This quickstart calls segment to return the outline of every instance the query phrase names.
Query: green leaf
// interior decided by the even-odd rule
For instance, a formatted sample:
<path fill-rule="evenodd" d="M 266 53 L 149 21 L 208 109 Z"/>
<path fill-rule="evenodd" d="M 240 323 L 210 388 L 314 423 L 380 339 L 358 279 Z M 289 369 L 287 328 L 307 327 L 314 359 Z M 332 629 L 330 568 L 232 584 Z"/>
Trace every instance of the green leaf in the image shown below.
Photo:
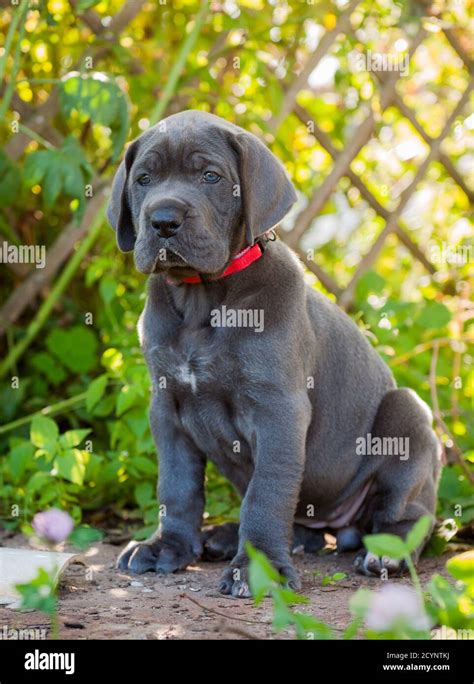
<path fill-rule="evenodd" d="M 65 380 L 67 376 L 61 364 L 51 355 L 46 352 L 38 352 L 32 356 L 31 361 L 33 367 L 39 371 L 54 385 L 59 384 Z"/>
<path fill-rule="evenodd" d="M 363 539 L 364 544 L 367 550 L 378 556 L 388 556 L 394 559 L 400 559 L 407 555 L 408 551 L 407 546 L 400 537 L 389 534 L 376 534 L 374 535 L 364 536 Z"/>
<path fill-rule="evenodd" d="M 116 413 L 119 418 L 122 415 L 131 408 L 138 397 L 140 393 L 138 388 L 129 385 L 125 385 L 121 390 L 117 397 L 116 409 Z"/>
<path fill-rule="evenodd" d="M 410 553 L 416 550 L 426 538 L 431 527 L 432 523 L 430 516 L 424 516 L 419 519 L 407 535 L 405 542 L 407 548 Z"/>
<path fill-rule="evenodd" d="M 250 560 L 249 569 L 249 584 L 256 604 L 260 603 L 275 585 L 281 584 L 281 578 L 279 574 L 264 554 L 256 549 L 248 541 L 245 548 Z"/>
<path fill-rule="evenodd" d="M 356 286 L 356 296 L 358 301 L 365 301 L 370 293 L 374 293 L 378 294 L 382 292 L 386 284 L 386 282 L 384 278 L 374 271 L 369 270 L 360 278 Z"/>
<path fill-rule="evenodd" d="M 62 147 L 56 149 L 35 151 L 28 155 L 25 164 L 23 179 L 26 187 L 31 187 L 41 182 L 43 190 L 43 201 L 46 208 L 51 209 L 59 197 L 64 195 L 78 200 L 82 211 L 84 207 L 84 190 L 86 183 L 86 178 L 93 176 L 93 170 L 88 162 L 78 141 L 72 136 L 68 136 L 64 141 Z"/>
<path fill-rule="evenodd" d="M 77 449 L 67 449 L 57 456 L 54 463 L 58 473 L 61 477 L 75 484 L 82 486 L 84 481 L 85 469 L 85 461 L 84 452 Z"/>
<path fill-rule="evenodd" d="M 310 615 L 302 613 L 293 613 L 292 618 L 297 630 L 297 638 L 306 640 L 311 639 L 321 639 L 326 640 L 334 638 L 334 634 L 329 626 Z"/>
<path fill-rule="evenodd" d="M 343 572 L 339 572 L 332 575 L 325 576 L 322 581 L 322 586 L 325 586 L 335 584 L 335 583 L 344 579 L 348 576 Z"/>
<path fill-rule="evenodd" d="M 474 551 L 468 551 L 449 559 L 446 564 L 446 567 L 448 571 L 455 579 L 460 580 L 465 583 L 474 584 Z"/>
<path fill-rule="evenodd" d="M 47 614 L 51 615 L 56 611 L 55 582 L 43 568 L 40 568 L 36 577 L 28 583 L 22 584 L 17 584 L 16 588 L 22 597 L 22 608 L 30 610 L 39 610 Z"/>
<path fill-rule="evenodd" d="M 439 575 L 434 575 L 431 580 L 428 586 L 428 591 L 431 597 L 430 613 L 434 614 L 437 623 L 457 629 L 470 628 L 474 628 L 474 621 L 472 617 L 472 611 L 466 613 L 465 608 L 466 598 L 461 591 L 455 587 L 445 578 Z"/>
<path fill-rule="evenodd" d="M 59 441 L 60 445 L 64 448 L 70 448 L 78 446 L 92 430 L 90 429 L 80 429 L 74 430 L 67 431 L 62 435 L 60 436 Z"/>
<path fill-rule="evenodd" d="M 74 529 L 68 538 L 69 542 L 80 549 L 85 551 L 92 543 L 100 541 L 103 537 L 103 533 L 99 530 L 89 526 L 81 525 Z"/>
<path fill-rule="evenodd" d="M 134 492 L 135 499 L 140 507 L 142 509 L 146 508 L 148 504 L 154 500 L 154 496 L 153 487 L 150 482 L 142 482 L 136 485 Z"/>
<path fill-rule="evenodd" d="M 101 280 L 99 286 L 99 291 L 102 298 L 105 304 L 109 305 L 115 297 L 117 288 L 117 283 L 115 279 L 104 276 Z"/>
<path fill-rule="evenodd" d="M 105 391 L 108 382 L 108 378 L 106 374 L 104 374 L 94 379 L 89 386 L 86 393 L 86 405 L 87 411 L 91 411 L 98 403 L 101 399 Z"/>
<path fill-rule="evenodd" d="M 274 603 L 274 608 L 272 624 L 274 629 L 278 632 L 284 629 L 293 622 L 292 617 L 292 612 L 287 604 L 281 596 L 276 591 L 273 597 Z"/>
<path fill-rule="evenodd" d="M 425 329 L 436 329 L 441 328 L 447 325 L 451 319 L 451 313 L 445 305 L 439 302 L 431 301 L 426 304 L 421 313 L 416 320 L 417 325 Z"/>
<path fill-rule="evenodd" d="M 53 157 L 51 150 L 42 150 L 33 152 L 26 157 L 23 176 L 23 180 L 26 186 L 27 187 L 31 187 L 41 182 L 48 170 L 50 162 Z"/>
<path fill-rule="evenodd" d="M 44 204 L 46 209 L 51 209 L 54 205 L 63 187 L 64 171 L 59 164 L 55 164 L 50 166 L 43 181 L 43 194 Z"/>
<path fill-rule="evenodd" d="M 122 151 L 127 137 L 129 125 L 128 102 L 123 92 L 114 80 L 104 73 L 98 72 L 83 74 L 76 72 L 70 72 L 63 80 L 60 86 L 60 107 L 64 117 L 70 117 L 74 111 L 79 113 L 85 120 L 89 120 L 94 124 L 110 127 L 114 135 L 111 135 L 113 160 L 119 157 Z"/>
<path fill-rule="evenodd" d="M 157 467 L 155 461 L 149 459 L 142 456 L 135 456 L 130 463 L 134 466 L 142 473 L 146 475 L 156 475 Z"/>
<path fill-rule="evenodd" d="M 29 462 L 33 460 L 34 450 L 35 450 L 33 444 L 27 441 L 21 442 L 23 443 L 18 444 L 12 448 L 8 456 L 8 462 L 10 471 L 15 482 L 19 481 L 23 475 Z"/>
<path fill-rule="evenodd" d="M 68 330 L 56 329 L 50 332 L 46 339 L 46 345 L 49 351 L 55 356 L 70 370 L 76 373 L 85 373 L 95 368 L 98 363 L 97 346 L 98 348 L 97 339 L 93 331 L 87 327 L 77 325 Z"/>
<path fill-rule="evenodd" d="M 43 489 L 52 483 L 52 479 L 51 474 L 43 471 L 39 471 L 34 473 L 27 483 L 26 488 L 27 494 L 30 496 L 38 491 Z"/>
<path fill-rule="evenodd" d="M 32 421 L 30 431 L 30 437 L 32 444 L 39 448 L 51 449 L 52 446 L 56 444 L 59 434 L 58 428 L 55 422 L 50 418 L 43 416 L 35 416 Z"/>
<path fill-rule="evenodd" d="M 373 592 L 368 589 L 362 588 L 357 591 L 351 598 L 349 602 L 351 613 L 354 617 L 360 619 L 364 618 L 368 609 L 373 596 Z"/>

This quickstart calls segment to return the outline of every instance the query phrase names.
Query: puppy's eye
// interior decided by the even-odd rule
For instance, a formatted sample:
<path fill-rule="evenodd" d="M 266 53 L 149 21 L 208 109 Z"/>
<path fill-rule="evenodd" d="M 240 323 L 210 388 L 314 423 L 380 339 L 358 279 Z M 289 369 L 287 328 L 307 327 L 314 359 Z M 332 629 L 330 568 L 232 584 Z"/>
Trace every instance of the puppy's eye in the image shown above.
<path fill-rule="evenodd" d="M 144 186 L 150 184 L 151 180 L 150 176 L 147 174 L 143 174 L 137 178 L 137 183 L 142 186 Z"/>
<path fill-rule="evenodd" d="M 203 180 L 207 183 L 216 183 L 222 178 L 217 173 L 210 171 L 206 171 L 203 175 Z"/>

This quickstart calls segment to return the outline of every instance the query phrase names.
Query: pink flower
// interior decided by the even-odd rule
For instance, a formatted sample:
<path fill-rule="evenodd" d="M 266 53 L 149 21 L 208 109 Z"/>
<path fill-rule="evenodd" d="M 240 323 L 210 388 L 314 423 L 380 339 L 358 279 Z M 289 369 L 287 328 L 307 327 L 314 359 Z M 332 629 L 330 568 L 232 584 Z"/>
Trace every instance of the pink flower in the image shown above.
<path fill-rule="evenodd" d="M 69 513 L 54 508 L 44 512 L 38 513 L 34 516 L 32 524 L 35 531 L 39 536 L 53 543 L 60 543 L 67 539 L 74 527 L 74 523 Z"/>
<path fill-rule="evenodd" d="M 405 586 L 386 584 L 382 589 L 374 593 L 369 605 L 369 609 L 364 620 L 368 628 L 377 631 L 389 631 L 395 627 L 407 627 L 417 631 L 429 629 L 430 621 L 418 596 L 413 590 Z"/>

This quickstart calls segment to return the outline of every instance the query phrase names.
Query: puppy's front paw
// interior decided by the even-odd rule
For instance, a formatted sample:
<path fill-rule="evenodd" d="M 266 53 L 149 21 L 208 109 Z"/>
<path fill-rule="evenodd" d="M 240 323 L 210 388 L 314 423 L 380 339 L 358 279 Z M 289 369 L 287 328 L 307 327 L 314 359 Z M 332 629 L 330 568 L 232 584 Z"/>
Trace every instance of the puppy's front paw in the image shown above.
<path fill-rule="evenodd" d="M 197 554 L 193 553 L 192 546 L 177 540 L 170 541 L 153 538 L 144 542 L 139 542 L 131 541 L 121 553 L 117 561 L 116 567 L 121 570 L 131 572 L 137 574 L 142 574 L 149 571 L 160 573 L 171 573 L 183 569 L 196 559 Z"/>
<path fill-rule="evenodd" d="M 402 560 L 396 560 L 386 556 L 380 557 L 370 552 L 366 551 L 355 558 L 354 565 L 355 570 L 360 574 L 367 576 L 375 576 L 380 577 L 385 570 L 389 576 L 398 576 L 407 571 L 406 563 Z"/>
<path fill-rule="evenodd" d="M 223 573 L 220 580 L 219 587 L 220 594 L 231 595 L 236 598 L 248 598 L 252 596 L 248 579 L 248 559 L 244 558 L 240 559 L 238 557 L 233 560 L 228 568 Z M 291 589 L 296 591 L 301 588 L 301 583 L 297 572 L 289 560 L 285 560 L 281 562 L 272 562 L 277 571 L 286 579 L 286 586 Z"/>

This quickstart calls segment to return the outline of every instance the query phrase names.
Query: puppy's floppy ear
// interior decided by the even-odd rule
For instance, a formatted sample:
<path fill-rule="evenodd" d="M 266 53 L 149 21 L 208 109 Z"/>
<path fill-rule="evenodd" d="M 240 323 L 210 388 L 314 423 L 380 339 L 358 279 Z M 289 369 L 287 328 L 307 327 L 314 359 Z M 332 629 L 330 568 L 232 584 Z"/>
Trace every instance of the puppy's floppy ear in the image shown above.
<path fill-rule="evenodd" d="M 233 135 L 231 143 L 238 156 L 242 203 L 246 228 L 247 244 L 252 245 L 257 237 L 278 224 L 288 212 L 297 199 L 294 188 L 282 164 L 255 135 L 243 132 Z"/>
<path fill-rule="evenodd" d="M 138 141 L 134 141 L 128 148 L 124 158 L 119 167 L 114 178 L 110 200 L 107 209 L 107 218 L 110 224 L 117 234 L 117 242 L 121 251 L 126 252 L 133 251 L 136 239 L 135 231 L 129 204 L 127 190 L 128 174 L 135 158 L 138 148 Z"/>

